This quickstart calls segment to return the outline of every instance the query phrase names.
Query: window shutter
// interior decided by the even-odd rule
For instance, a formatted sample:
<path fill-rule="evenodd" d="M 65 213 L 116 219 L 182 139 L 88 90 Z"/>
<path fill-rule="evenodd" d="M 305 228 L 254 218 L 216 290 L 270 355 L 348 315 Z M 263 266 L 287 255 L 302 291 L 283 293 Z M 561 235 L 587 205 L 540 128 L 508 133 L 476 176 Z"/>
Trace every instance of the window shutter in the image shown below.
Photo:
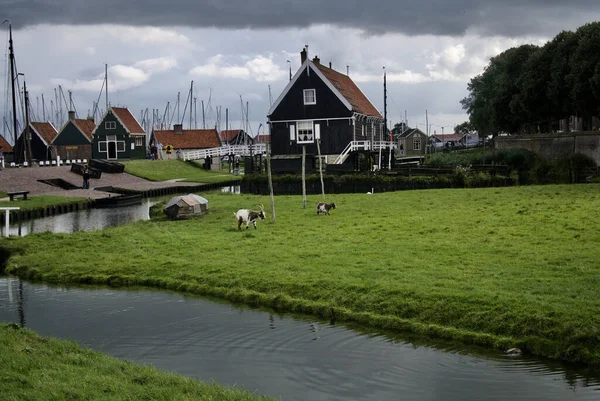
<path fill-rule="evenodd" d="M 289 127 L 290 137 L 290 141 L 294 141 L 295 139 L 295 125 L 290 125 Z"/>
<path fill-rule="evenodd" d="M 315 137 L 318 141 L 320 138 L 320 124 L 314 124 Z"/>

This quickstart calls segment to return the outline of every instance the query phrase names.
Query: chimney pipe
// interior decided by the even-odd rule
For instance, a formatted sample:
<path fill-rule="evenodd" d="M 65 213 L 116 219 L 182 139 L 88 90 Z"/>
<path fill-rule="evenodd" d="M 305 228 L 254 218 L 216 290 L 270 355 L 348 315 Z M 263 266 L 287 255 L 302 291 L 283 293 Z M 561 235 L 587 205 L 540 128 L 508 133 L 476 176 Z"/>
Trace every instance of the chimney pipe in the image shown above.
<path fill-rule="evenodd" d="M 307 56 L 307 52 L 305 47 L 301 52 L 300 54 L 301 56 L 301 64 L 304 64 L 305 60 L 306 62 Z"/>
<path fill-rule="evenodd" d="M 320 60 L 318 56 L 315 56 L 313 59 L 313 63 L 317 65 L 320 65 Z"/>
<path fill-rule="evenodd" d="M 183 124 L 174 124 L 174 132 L 177 134 L 182 134 L 183 132 Z"/>
<path fill-rule="evenodd" d="M 330 61 L 329 63 L 329 67 L 331 70 L 332 66 L 332 64 Z"/>
<path fill-rule="evenodd" d="M 75 118 L 75 111 L 68 111 L 68 117 L 70 121 L 74 120 Z"/>

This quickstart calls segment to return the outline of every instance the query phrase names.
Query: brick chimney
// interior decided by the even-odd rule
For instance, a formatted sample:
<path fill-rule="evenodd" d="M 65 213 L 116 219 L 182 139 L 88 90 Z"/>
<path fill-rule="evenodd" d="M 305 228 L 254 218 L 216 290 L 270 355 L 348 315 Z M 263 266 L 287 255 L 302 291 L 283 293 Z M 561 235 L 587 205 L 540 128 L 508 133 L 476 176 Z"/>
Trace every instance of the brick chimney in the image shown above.
<path fill-rule="evenodd" d="M 305 60 L 306 62 L 307 56 L 307 52 L 305 47 L 301 52 L 300 54 L 301 56 L 301 64 L 304 64 Z"/>
<path fill-rule="evenodd" d="M 181 124 L 174 124 L 174 132 L 177 134 L 183 134 L 183 125 Z"/>
<path fill-rule="evenodd" d="M 68 111 L 68 117 L 70 121 L 74 120 L 75 118 L 75 111 Z"/>
<path fill-rule="evenodd" d="M 313 63 L 317 65 L 320 65 L 320 60 L 318 56 L 315 56 L 313 59 Z"/>

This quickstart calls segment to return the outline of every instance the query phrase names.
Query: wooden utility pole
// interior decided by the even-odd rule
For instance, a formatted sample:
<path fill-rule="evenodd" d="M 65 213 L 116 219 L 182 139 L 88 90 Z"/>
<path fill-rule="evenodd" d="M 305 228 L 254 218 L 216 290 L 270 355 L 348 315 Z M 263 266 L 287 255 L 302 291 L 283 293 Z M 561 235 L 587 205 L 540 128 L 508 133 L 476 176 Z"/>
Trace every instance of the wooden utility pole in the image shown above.
<path fill-rule="evenodd" d="M 270 159 L 271 161 L 270 154 L 271 128 L 271 125 L 272 124 L 268 123 L 269 127 L 269 139 L 266 143 L 266 160 L 268 179 L 269 190 L 270 194 L 271 210 L 272 222 L 275 223 L 275 207 L 273 187 L 272 178 L 271 166 Z M 271 89 L 269 85 L 269 90 L 270 108 L 272 105 Z"/>

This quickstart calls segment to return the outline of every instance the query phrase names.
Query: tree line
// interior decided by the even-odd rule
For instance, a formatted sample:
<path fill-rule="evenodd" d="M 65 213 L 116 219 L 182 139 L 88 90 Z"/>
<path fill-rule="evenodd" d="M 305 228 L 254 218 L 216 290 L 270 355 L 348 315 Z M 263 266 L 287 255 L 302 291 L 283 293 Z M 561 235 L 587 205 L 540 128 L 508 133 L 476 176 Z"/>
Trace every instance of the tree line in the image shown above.
<path fill-rule="evenodd" d="M 469 116 L 468 127 L 479 132 L 480 136 L 497 135 L 501 133 L 522 134 L 556 132 L 559 128 L 559 121 L 574 116 L 583 118 L 583 130 L 591 128 L 592 117 L 600 115 L 600 21 L 583 25 L 575 31 L 562 31 L 542 47 L 529 44 L 511 48 L 492 58 L 483 73 L 472 78 L 467 86 L 469 95 L 460 101 Z"/>

